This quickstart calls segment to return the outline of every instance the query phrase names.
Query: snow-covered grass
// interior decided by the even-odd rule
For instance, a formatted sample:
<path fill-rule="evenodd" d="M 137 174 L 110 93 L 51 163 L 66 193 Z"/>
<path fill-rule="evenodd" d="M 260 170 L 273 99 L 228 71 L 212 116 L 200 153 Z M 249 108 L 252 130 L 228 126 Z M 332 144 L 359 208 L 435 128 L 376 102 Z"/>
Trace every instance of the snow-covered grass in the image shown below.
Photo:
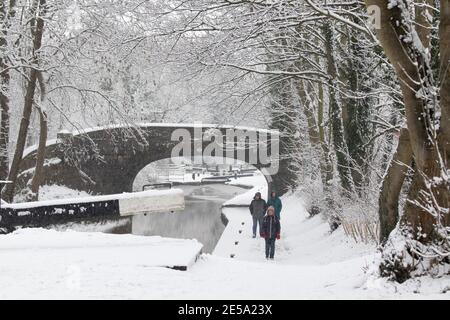
<path fill-rule="evenodd" d="M 75 198 L 82 197 L 88 197 L 91 195 L 84 191 L 77 190 L 69 188 L 65 186 L 55 185 L 45 185 L 40 187 L 39 192 L 39 200 L 42 201 L 52 200 L 59 199 Z"/>
<path fill-rule="evenodd" d="M 77 190 L 69 188 L 65 186 L 57 185 L 44 185 L 39 188 L 39 200 L 44 201 L 60 199 L 67 199 L 71 198 L 88 197 L 92 195 L 84 191 Z M 25 194 L 19 194 L 14 197 L 14 202 L 19 203 L 25 201 Z"/>

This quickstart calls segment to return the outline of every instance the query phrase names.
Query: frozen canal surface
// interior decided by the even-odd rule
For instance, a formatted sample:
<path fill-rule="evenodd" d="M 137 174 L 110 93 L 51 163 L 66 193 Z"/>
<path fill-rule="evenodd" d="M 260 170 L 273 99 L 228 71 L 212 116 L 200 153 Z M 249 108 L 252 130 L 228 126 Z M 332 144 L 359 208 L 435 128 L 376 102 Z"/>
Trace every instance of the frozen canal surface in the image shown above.
<path fill-rule="evenodd" d="M 143 235 L 152 236 L 157 235 L 165 237 L 189 239 L 196 239 L 203 244 L 203 252 L 208 254 L 212 252 L 225 228 L 224 224 L 221 217 L 221 205 L 226 201 L 246 191 L 247 190 L 240 187 L 220 184 L 210 184 L 212 185 L 190 186 L 175 186 L 185 191 L 185 198 L 186 206 L 184 212 L 168 213 L 164 213 L 134 216 L 132 219 L 132 233 L 138 235 Z"/>

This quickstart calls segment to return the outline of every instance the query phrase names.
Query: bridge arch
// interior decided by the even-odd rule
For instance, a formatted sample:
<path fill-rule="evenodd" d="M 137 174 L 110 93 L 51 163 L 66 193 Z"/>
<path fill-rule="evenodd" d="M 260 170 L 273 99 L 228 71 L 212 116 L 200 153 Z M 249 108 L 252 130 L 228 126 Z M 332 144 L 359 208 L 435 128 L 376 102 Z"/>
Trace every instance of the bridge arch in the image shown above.
<path fill-rule="evenodd" d="M 278 141 L 279 137 L 276 131 L 254 128 L 198 124 L 162 124 L 153 123 L 134 126 L 121 125 L 93 128 L 76 134 L 68 133 L 61 133 L 56 140 L 50 142 L 46 148 L 45 177 L 44 184 L 58 184 L 97 194 L 107 194 L 127 192 L 131 192 L 134 179 L 141 170 L 150 163 L 172 157 L 175 151 L 183 151 L 180 155 L 186 157 L 203 154 L 212 150 L 212 155 L 237 159 L 251 164 L 263 173 L 268 183 L 269 190 L 274 188 L 281 194 L 287 191 L 288 187 L 283 184 L 283 174 L 279 174 L 278 167 Z M 26 182 L 31 176 L 36 160 L 36 150 L 31 148 L 27 150 L 21 165 L 21 181 Z"/>

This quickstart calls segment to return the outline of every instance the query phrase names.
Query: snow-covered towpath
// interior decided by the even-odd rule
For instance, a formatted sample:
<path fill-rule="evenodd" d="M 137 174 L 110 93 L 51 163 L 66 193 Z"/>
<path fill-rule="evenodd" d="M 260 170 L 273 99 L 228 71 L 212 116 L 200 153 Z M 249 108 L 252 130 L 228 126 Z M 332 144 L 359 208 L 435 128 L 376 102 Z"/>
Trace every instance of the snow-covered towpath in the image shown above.
<path fill-rule="evenodd" d="M 281 240 L 277 242 L 275 261 L 266 261 L 264 253 L 264 240 L 260 238 L 253 239 L 251 229 L 251 217 L 247 208 L 223 208 L 229 222 L 222 237 L 212 255 L 205 255 L 193 268 L 189 277 L 196 289 L 186 294 L 180 291 L 171 293 L 177 298 L 193 298 L 212 299 L 216 298 L 259 299 L 417 299 L 450 299 L 450 292 L 442 294 L 450 285 L 450 278 L 438 279 L 424 278 L 418 281 L 413 280 L 402 285 L 388 283 L 387 280 L 374 278 L 366 273 L 367 268 L 372 268 L 372 263 L 375 257 L 375 245 L 358 244 L 344 234 L 341 227 L 330 235 L 328 225 L 319 215 L 310 219 L 299 198 L 294 195 L 283 196 L 283 203 Z M 244 195 L 239 198 L 246 201 Z M 234 253 L 234 259 L 229 255 Z M 247 196 L 251 196 L 252 189 Z M 414 293 L 415 289 L 421 293 Z"/>

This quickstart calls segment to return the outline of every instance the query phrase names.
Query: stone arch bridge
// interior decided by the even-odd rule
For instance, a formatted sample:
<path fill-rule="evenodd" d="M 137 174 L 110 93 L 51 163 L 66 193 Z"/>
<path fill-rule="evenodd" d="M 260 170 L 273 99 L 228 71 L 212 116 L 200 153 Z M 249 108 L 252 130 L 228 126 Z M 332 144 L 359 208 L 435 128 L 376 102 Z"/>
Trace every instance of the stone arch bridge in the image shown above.
<path fill-rule="evenodd" d="M 273 187 L 281 194 L 287 191 L 283 176 L 286 171 L 279 168 L 278 149 L 279 137 L 276 131 L 253 128 L 196 124 L 164 124 L 153 123 L 133 126 L 120 125 L 88 129 L 76 134 L 68 133 L 59 133 L 58 138 L 47 143 L 44 172 L 45 174 L 44 183 L 49 184 L 55 183 L 79 190 L 83 190 L 96 194 L 107 194 L 131 192 L 134 179 L 143 168 L 154 161 L 170 158 L 175 154 L 196 160 L 199 155 L 219 156 L 241 160 L 253 165 L 265 175 L 270 191 Z M 26 150 L 21 166 L 21 171 L 18 188 L 22 188 L 31 177 L 36 163 L 36 150 L 32 147 Z"/>

